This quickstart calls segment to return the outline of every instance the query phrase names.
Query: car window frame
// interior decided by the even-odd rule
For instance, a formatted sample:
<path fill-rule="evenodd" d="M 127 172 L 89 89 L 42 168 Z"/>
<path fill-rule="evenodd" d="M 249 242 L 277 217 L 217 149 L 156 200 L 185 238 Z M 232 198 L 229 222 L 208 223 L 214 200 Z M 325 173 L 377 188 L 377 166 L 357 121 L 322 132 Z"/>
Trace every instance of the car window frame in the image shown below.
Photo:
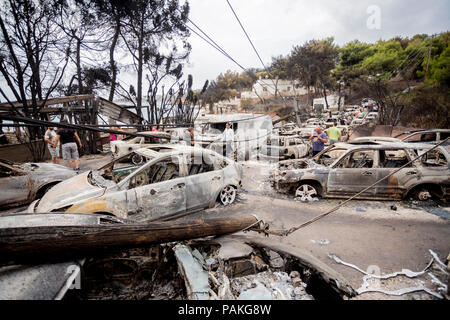
<path fill-rule="evenodd" d="M 199 152 L 202 152 L 202 158 L 206 155 L 213 158 L 213 162 L 214 161 L 214 157 L 217 161 L 221 162 L 225 162 L 227 166 L 221 168 L 210 171 L 199 173 L 192 175 L 192 176 L 211 173 L 211 172 L 215 172 L 223 170 L 228 167 L 231 163 L 228 158 L 224 157 L 221 155 L 217 153 L 213 152 L 207 152 L 210 150 L 204 149 L 203 149 Z M 186 172 L 185 178 L 190 177 L 191 177 L 191 175 L 189 175 L 187 158 L 188 157 L 192 156 L 192 152 L 187 152 L 189 153 L 184 152 L 186 153 L 183 153 L 181 159 L 182 157 L 185 166 Z"/>
<path fill-rule="evenodd" d="M 422 160 L 423 155 L 431 149 L 426 150 L 422 149 L 417 149 L 416 147 L 413 152 L 417 154 L 418 157 L 419 155 L 418 150 L 424 151 L 423 154 L 417 159 L 419 166 L 426 169 L 435 168 L 433 169 L 440 168 L 445 168 L 446 166 L 442 166 L 434 167 L 430 166 L 425 166 Z M 447 169 L 448 168 L 450 164 L 450 153 L 444 148 L 440 147 L 436 149 L 438 151 L 443 155 L 447 162 Z"/>
<path fill-rule="evenodd" d="M 179 168 L 179 173 L 180 177 L 178 178 L 184 178 L 185 176 L 181 174 L 184 173 L 182 169 L 183 165 L 183 164 L 180 160 L 180 153 L 176 153 L 174 154 L 167 154 L 163 156 L 155 158 L 145 164 L 140 168 L 134 172 L 118 183 L 117 184 L 117 188 L 120 190 L 132 190 L 127 187 L 124 188 L 124 186 L 129 186 L 129 183 L 131 179 L 149 167 L 159 162 L 175 156 L 178 158 Z"/>
<path fill-rule="evenodd" d="M 410 162 L 415 158 L 411 156 L 411 150 L 408 149 L 403 147 L 395 148 L 391 148 L 385 147 L 387 148 L 378 149 L 378 153 L 377 166 L 376 168 L 381 169 L 399 169 L 397 168 L 390 168 L 380 167 L 380 151 L 400 151 L 400 150 L 404 152 L 407 158 L 407 163 L 410 163 L 410 167 L 403 167 L 407 169 L 409 168 L 413 168 L 417 167 L 416 161 Z"/>
<path fill-rule="evenodd" d="M 351 149 L 349 150 L 338 159 L 331 165 L 328 167 L 331 169 L 336 169 L 357 170 L 364 169 L 369 170 L 374 169 L 378 169 L 379 163 L 379 151 L 378 149 L 364 148 L 359 148 L 357 149 Z M 375 152 L 374 153 L 373 166 L 370 168 L 340 168 L 338 167 L 343 160 L 351 153 L 353 153 L 360 152 L 368 150 Z"/>

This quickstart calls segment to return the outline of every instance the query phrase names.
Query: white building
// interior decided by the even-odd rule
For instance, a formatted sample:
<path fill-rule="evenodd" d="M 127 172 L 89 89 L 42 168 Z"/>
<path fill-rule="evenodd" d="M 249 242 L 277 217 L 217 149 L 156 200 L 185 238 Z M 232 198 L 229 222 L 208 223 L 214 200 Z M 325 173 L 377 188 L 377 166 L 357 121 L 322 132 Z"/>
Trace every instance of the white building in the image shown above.
<path fill-rule="evenodd" d="M 260 79 L 256 81 L 253 87 L 253 91 L 257 93 L 260 96 L 264 96 L 275 95 L 276 87 L 279 94 L 286 96 L 290 96 L 307 94 L 307 89 L 300 86 L 300 83 L 297 81 L 286 80 L 266 79 Z"/>
<path fill-rule="evenodd" d="M 322 108 L 322 110 L 327 110 L 334 109 L 332 110 L 337 110 L 339 106 L 339 96 L 337 95 L 329 95 L 331 96 L 327 96 L 327 100 L 329 108 L 329 109 L 326 108 L 326 105 L 325 98 L 318 98 L 313 100 L 313 104 L 314 108 Z M 344 103 L 344 98 L 342 95 L 340 105 L 341 105 L 341 109 L 343 109 Z"/>

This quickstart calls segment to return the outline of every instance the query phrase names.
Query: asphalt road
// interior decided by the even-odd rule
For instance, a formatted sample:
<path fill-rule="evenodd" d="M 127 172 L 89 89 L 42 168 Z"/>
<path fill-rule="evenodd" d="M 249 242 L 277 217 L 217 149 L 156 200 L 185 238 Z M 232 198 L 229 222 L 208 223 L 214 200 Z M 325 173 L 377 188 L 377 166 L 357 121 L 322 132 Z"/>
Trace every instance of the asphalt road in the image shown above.
<path fill-rule="evenodd" d="M 347 266 L 338 264 L 329 258 L 327 254 L 334 254 L 344 261 L 355 265 L 364 270 L 379 268 L 381 275 L 407 269 L 421 272 L 431 260 L 430 249 L 437 253 L 444 263 L 450 251 L 450 220 L 431 214 L 419 208 L 414 209 L 401 202 L 361 201 L 352 201 L 346 206 L 326 217 L 284 238 L 271 236 L 274 240 L 307 250 L 344 276 L 356 290 L 361 286 L 363 274 Z M 228 207 L 218 205 L 214 208 L 193 215 L 200 218 L 229 215 L 243 215 L 254 214 L 271 225 L 271 229 L 287 229 L 299 225 L 339 204 L 339 200 L 323 200 L 310 204 L 301 203 L 288 196 L 279 195 L 272 189 L 267 181 L 268 167 L 253 163 L 245 165 L 243 187 L 236 203 Z M 434 289 L 429 276 L 425 275 L 412 280 L 402 276 L 381 283 L 382 289 L 393 290 L 415 286 L 422 280 L 427 287 Z M 432 299 L 430 295 L 421 292 L 398 297 L 389 296 L 379 293 L 367 293 L 360 295 L 356 299 Z M 262 236 L 256 233 L 247 233 L 255 237 Z M 391 209 L 392 204 L 398 207 L 396 211 Z M 445 213 L 449 208 L 441 208 Z"/>

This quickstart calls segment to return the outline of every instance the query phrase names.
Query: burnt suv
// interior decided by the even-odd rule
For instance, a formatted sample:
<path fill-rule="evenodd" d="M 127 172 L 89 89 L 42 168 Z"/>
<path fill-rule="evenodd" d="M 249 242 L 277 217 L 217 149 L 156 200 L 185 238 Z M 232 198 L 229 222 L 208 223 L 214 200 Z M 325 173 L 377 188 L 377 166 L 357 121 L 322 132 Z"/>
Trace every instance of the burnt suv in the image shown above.
<path fill-rule="evenodd" d="M 347 198 L 360 192 L 382 178 L 386 177 L 419 156 L 423 156 L 383 181 L 358 196 L 359 199 L 383 200 L 398 200 L 411 196 L 420 200 L 426 200 L 432 197 L 449 200 L 450 191 L 450 154 L 449 146 L 441 146 L 427 153 L 433 146 L 426 144 L 388 143 L 365 145 L 355 145 L 343 143 L 337 143 L 320 153 L 312 159 L 306 160 L 293 160 L 280 162 L 271 178 L 274 188 L 283 193 L 293 194 L 300 201 L 315 201 L 318 197 L 337 198 Z"/>

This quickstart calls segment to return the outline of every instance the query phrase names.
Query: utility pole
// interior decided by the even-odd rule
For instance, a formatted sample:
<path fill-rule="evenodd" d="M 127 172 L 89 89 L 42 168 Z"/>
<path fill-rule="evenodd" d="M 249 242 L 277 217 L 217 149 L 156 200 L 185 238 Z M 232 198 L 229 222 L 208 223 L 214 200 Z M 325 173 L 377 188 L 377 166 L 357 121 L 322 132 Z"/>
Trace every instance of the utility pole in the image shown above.
<path fill-rule="evenodd" d="M 294 109 L 296 117 L 297 123 L 298 126 L 301 127 L 301 121 L 299 113 L 299 104 L 297 98 L 294 98 Z"/>
<path fill-rule="evenodd" d="M 434 34 L 433 36 L 432 34 L 430 46 L 428 52 L 427 64 L 426 68 L 425 79 L 426 80 L 428 73 L 429 69 L 429 65 L 431 57 L 431 54 L 433 43 Z"/>

